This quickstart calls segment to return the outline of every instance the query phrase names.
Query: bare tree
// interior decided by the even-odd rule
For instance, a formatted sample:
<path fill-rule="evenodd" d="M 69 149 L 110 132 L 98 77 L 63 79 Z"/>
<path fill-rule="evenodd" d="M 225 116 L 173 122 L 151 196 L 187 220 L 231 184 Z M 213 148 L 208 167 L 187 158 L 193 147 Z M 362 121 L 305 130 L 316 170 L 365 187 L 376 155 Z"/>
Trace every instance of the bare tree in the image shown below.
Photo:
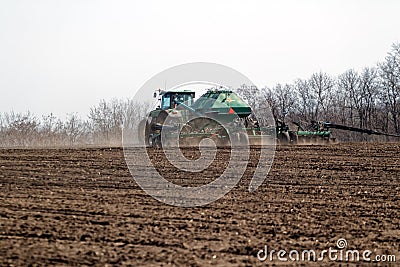
<path fill-rule="evenodd" d="M 69 113 L 65 124 L 65 132 L 68 139 L 69 145 L 72 146 L 76 145 L 77 143 L 78 138 L 84 133 L 85 129 L 85 123 L 80 119 L 76 113 L 71 113 L 70 115 Z"/>
<path fill-rule="evenodd" d="M 361 110 L 359 111 L 360 117 L 360 127 L 365 127 L 370 128 L 374 127 L 374 123 L 373 119 L 376 115 L 377 109 L 377 101 L 379 93 L 379 84 L 378 80 L 377 71 L 375 68 L 371 68 L 365 67 L 361 73 L 360 80 L 360 93 L 359 93 L 363 100 Z"/>
<path fill-rule="evenodd" d="M 358 110 L 360 106 L 360 101 L 358 91 L 360 84 L 360 76 L 355 70 L 351 69 L 338 76 L 338 84 L 339 92 L 343 92 L 342 93 L 344 97 L 343 100 L 342 105 L 344 109 L 348 109 L 349 122 L 353 125 L 354 121 L 355 114 Z M 344 123 L 348 123 L 347 122 L 343 120 Z"/>
<path fill-rule="evenodd" d="M 39 135 L 40 136 L 38 142 L 42 145 L 46 146 L 47 145 L 51 145 L 56 143 L 57 134 L 55 131 L 56 122 L 57 118 L 51 113 L 48 115 L 43 115 L 41 121 L 40 120 Z"/>
<path fill-rule="evenodd" d="M 321 72 L 318 73 L 313 73 L 309 81 L 310 95 L 316 100 L 316 104 L 314 110 L 312 118 L 317 121 L 323 119 L 321 118 L 327 116 L 330 105 L 330 98 L 333 93 L 335 82 L 328 74 Z"/>
<path fill-rule="evenodd" d="M 314 120 L 314 111 L 316 107 L 317 103 L 317 99 L 315 95 L 313 93 L 310 86 L 308 81 L 306 80 L 299 79 L 295 81 L 295 89 L 298 95 L 299 100 L 298 107 L 298 113 L 301 120 L 309 121 L 310 120 Z"/>
<path fill-rule="evenodd" d="M 392 44 L 392 50 L 388 54 L 385 61 L 379 65 L 379 75 L 380 75 L 383 92 L 383 97 L 384 105 L 388 108 L 389 114 L 389 120 L 392 122 L 395 133 L 400 133 L 400 68 L 400 43 Z"/>
<path fill-rule="evenodd" d="M 278 105 L 276 97 L 272 89 L 267 87 L 265 87 L 261 89 L 261 102 L 264 103 L 265 108 L 269 106 L 274 117 L 277 117 L 278 109 Z"/>
<path fill-rule="evenodd" d="M 115 112 L 114 108 L 112 104 L 108 103 L 104 100 L 102 100 L 97 107 L 92 107 L 90 110 L 89 118 L 93 133 L 95 136 L 96 142 L 101 143 L 106 143 L 110 142 L 111 137 L 116 120 L 117 121 Z"/>
<path fill-rule="evenodd" d="M 34 145 L 38 138 L 37 137 L 39 122 L 36 117 L 29 112 L 25 113 L 26 114 L 10 112 L 4 114 L 5 124 L 7 125 L 6 129 L 4 133 L 4 138 L 7 146 L 21 146 L 25 147 Z"/>
<path fill-rule="evenodd" d="M 274 105 L 273 111 L 274 109 L 274 116 L 282 120 L 283 122 L 286 118 L 286 116 L 291 115 L 295 108 L 296 100 L 296 95 L 294 90 L 294 86 L 289 84 L 285 84 L 284 86 L 280 84 L 277 84 L 269 93 L 271 99 L 271 103 L 272 101 Z"/>
<path fill-rule="evenodd" d="M 257 109 L 259 108 L 258 106 L 260 101 L 259 100 L 261 96 L 261 90 L 260 90 L 256 87 L 257 86 L 242 84 L 239 89 L 238 87 L 235 91 L 238 95 L 242 97 L 243 100 L 247 102 L 253 109 Z"/>
<path fill-rule="evenodd" d="M 114 99 L 108 102 L 102 100 L 98 106 L 91 108 L 89 116 L 89 122 L 91 126 L 95 142 L 99 144 L 103 144 L 120 145 L 122 140 L 122 129 L 124 126 L 132 128 L 137 127 L 139 121 L 145 117 L 151 109 L 151 103 L 140 103 L 131 99 L 121 100 Z"/>

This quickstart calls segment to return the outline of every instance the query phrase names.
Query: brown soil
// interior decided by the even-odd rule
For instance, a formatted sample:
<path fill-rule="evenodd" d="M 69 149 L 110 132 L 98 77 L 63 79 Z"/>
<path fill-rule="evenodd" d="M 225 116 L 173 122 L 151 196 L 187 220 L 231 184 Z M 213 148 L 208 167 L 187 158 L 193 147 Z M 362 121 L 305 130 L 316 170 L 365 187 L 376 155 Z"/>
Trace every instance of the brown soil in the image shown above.
<path fill-rule="evenodd" d="M 221 199 L 205 207 L 195 208 L 179 208 L 166 205 L 155 200 L 140 189 L 131 177 L 124 160 L 122 149 L 116 148 L 92 149 L 32 149 L 0 150 L 0 266 L 53 265 L 113 265 L 156 266 L 165 265 L 196 266 L 241 266 L 281 264 L 278 260 L 261 262 L 257 258 L 257 252 L 266 245 L 271 249 L 299 250 L 310 249 L 321 251 L 330 247 L 335 248 L 336 239 L 346 238 L 349 249 L 370 250 L 375 254 L 395 254 L 400 262 L 400 144 L 375 144 L 344 144 L 297 146 L 284 146 L 277 148 L 274 165 L 264 184 L 254 194 L 247 191 L 251 170 L 255 165 L 256 158 L 252 157 L 250 169 L 235 189 Z M 205 180 L 210 179 L 226 164 L 224 156 L 230 153 L 222 153 L 208 171 L 203 174 Z M 174 168 L 170 168 L 164 172 L 172 181 L 175 177 Z M 320 265 L 320 263 L 293 262 L 298 265 Z M 152 157 L 157 157 L 159 151 L 153 151 Z M 338 263 L 324 262 L 334 265 Z"/>

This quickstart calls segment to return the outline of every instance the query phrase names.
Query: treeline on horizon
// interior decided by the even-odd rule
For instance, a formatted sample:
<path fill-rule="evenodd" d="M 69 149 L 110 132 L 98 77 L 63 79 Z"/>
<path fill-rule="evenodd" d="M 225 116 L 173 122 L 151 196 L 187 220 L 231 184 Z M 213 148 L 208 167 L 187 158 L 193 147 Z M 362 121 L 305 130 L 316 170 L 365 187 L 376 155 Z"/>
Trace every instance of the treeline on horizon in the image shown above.
<path fill-rule="evenodd" d="M 400 43 L 394 43 L 384 60 L 375 66 L 366 67 L 360 71 L 350 69 L 336 77 L 323 72 L 313 73 L 309 79 L 298 79 L 290 84 L 278 84 L 271 88 L 267 87 L 259 89 L 253 86 L 243 85 L 235 91 L 251 106 L 261 109 L 263 104 L 269 104 L 275 117 L 286 122 L 296 121 L 301 123 L 305 126 L 312 121 L 327 121 L 350 126 L 375 130 L 387 133 L 400 134 Z M 7 112 L 0 114 L 0 147 L 30 147 L 34 146 L 47 147 L 94 145 L 120 146 L 122 142 L 122 126 L 127 124 L 131 127 L 137 127 L 138 123 L 153 107 L 149 104 L 139 103 L 131 99 L 115 99 L 108 101 L 103 100 L 96 106 L 91 108 L 88 117 L 84 120 L 75 113 L 69 114 L 66 120 L 61 120 L 50 114 L 40 118 L 29 112 L 23 113 Z M 335 136 L 342 141 L 370 141 L 374 140 L 391 141 L 397 139 L 382 137 L 375 137 L 353 132 L 335 131 Z"/>

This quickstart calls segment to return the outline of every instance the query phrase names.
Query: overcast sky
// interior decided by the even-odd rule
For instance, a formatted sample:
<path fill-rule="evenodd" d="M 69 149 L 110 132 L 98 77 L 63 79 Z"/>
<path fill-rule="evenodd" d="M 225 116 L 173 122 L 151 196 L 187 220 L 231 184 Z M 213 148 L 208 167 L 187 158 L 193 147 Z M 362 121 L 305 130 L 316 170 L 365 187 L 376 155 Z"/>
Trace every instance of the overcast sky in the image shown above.
<path fill-rule="evenodd" d="M 313 73 L 321 70 L 336 76 L 350 68 L 360 69 L 365 66 L 371 66 L 384 59 L 392 43 L 400 41 L 400 0 L 373 1 L 305 0 L 281 1 L 240 1 L 224 0 L 178 1 L 174 0 L 162 1 L 79 1 L 65 0 L 33 1 L 1 0 L 0 7 L 0 112 L 10 111 L 23 112 L 29 110 L 39 115 L 52 113 L 63 119 L 67 113 L 77 112 L 84 118 L 88 113 L 90 107 L 97 104 L 100 99 L 123 98 L 131 97 L 149 78 L 169 67 L 190 62 L 213 62 L 229 66 L 246 75 L 258 86 L 272 86 L 278 82 L 288 83 L 298 78 L 307 78 Z"/>

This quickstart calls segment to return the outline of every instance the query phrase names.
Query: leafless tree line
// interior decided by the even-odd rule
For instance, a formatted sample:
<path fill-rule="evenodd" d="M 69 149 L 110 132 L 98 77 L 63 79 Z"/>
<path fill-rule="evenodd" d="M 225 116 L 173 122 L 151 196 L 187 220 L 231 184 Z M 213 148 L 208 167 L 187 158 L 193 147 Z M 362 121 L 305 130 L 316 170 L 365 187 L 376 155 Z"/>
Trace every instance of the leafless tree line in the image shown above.
<path fill-rule="evenodd" d="M 351 68 L 335 78 L 324 72 L 313 73 L 309 79 L 299 79 L 290 84 L 278 84 L 271 88 L 266 87 L 258 90 L 254 87 L 244 85 L 237 91 L 250 103 L 269 103 L 275 117 L 287 122 L 294 121 L 306 124 L 312 121 L 327 121 L 362 128 L 374 129 L 384 132 L 400 134 L 400 43 L 392 44 L 392 49 L 387 55 L 384 61 L 373 67 L 367 67 L 359 72 Z M 358 133 L 341 132 L 339 137 L 346 140 L 372 140 L 366 136 Z"/>
<path fill-rule="evenodd" d="M 129 127 L 135 127 L 150 109 L 150 105 L 145 103 L 137 103 L 131 99 L 123 100 L 114 99 L 107 102 L 103 100 L 96 106 L 91 108 L 87 119 L 80 118 L 75 112 L 68 115 L 65 121 L 58 119 L 52 114 L 43 116 L 40 119 L 30 112 L 22 113 L 11 112 L 0 114 L 0 147 L 54 147 L 90 145 L 99 145 L 116 146 L 121 145 L 123 124 Z"/>

